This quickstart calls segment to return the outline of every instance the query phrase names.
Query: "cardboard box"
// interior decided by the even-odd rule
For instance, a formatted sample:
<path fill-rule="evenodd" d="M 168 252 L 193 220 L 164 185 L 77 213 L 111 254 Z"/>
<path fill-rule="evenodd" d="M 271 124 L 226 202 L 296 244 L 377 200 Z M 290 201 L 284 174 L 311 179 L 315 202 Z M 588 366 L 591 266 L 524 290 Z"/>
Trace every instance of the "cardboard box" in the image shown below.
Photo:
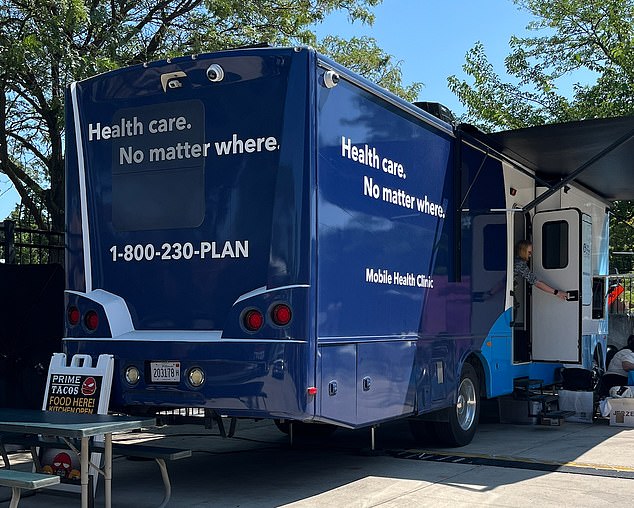
<path fill-rule="evenodd" d="M 610 426 L 634 427 L 634 398 L 607 398 L 605 405 L 605 414 L 609 409 Z"/>
<path fill-rule="evenodd" d="M 559 409 L 563 411 L 574 411 L 576 414 L 565 417 L 566 421 L 582 423 L 592 423 L 594 412 L 594 395 L 592 391 L 581 391 L 561 390 L 558 392 L 559 400 Z"/>

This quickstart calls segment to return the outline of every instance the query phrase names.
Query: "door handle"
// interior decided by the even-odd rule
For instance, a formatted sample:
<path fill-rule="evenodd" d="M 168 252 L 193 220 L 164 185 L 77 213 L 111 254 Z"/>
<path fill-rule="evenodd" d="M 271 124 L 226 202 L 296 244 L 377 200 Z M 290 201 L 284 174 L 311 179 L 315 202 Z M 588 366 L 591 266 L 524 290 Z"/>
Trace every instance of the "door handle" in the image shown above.
<path fill-rule="evenodd" d="M 567 295 L 567 300 L 570 301 L 579 301 L 579 290 L 568 290 L 570 291 L 566 291 Z"/>

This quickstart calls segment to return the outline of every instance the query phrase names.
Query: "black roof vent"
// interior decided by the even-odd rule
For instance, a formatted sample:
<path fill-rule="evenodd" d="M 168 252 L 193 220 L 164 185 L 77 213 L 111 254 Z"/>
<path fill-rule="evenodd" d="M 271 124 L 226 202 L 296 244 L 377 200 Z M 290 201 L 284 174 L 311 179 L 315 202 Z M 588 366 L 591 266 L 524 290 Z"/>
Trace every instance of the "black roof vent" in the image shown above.
<path fill-rule="evenodd" d="M 414 102 L 414 105 L 420 108 L 438 118 L 448 123 L 454 123 L 456 119 L 454 115 L 449 108 L 439 103 L 435 102 Z"/>

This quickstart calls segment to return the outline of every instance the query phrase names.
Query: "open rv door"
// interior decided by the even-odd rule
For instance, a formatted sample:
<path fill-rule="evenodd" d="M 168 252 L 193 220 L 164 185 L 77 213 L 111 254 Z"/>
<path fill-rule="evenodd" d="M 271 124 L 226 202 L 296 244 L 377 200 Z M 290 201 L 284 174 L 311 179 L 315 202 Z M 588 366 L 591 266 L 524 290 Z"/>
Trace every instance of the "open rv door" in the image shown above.
<path fill-rule="evenodd" d="M 538 289 L 532 291 L 532 361 L 572 363 L 577 364 L 581 363 L 581 308 L 587 298 L 591 298 L 591 288 L 587 290 L 583 281 L 587 278 L 591 280 L 591 225 L 590 218 L 576 209 L 536 212 L 533 222 L 533 270 L 539 280 L 543 280 L 553 287 L 568 291 L 569 297 L 568 301 L 564 301 Z"/>

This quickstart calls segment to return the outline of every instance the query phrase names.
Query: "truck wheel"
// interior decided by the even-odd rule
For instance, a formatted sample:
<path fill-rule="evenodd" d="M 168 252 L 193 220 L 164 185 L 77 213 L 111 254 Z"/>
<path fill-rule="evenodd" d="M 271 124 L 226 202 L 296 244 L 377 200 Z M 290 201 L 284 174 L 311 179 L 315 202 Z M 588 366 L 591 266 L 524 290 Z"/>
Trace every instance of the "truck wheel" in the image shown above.
<path fill-rule="evenodd" d="M 476 372 L 472 365 L 465 363 L 462 372 L 457 394 L 457 400 L 455 406 L 448 410 L 448 422 L 435 422 L 435 430 L 438 437 L 442 442 L 450 446 L 463 446 L 471 442 L 477 429 L 480 411 L 480 401 L 479 384 Z"/>

